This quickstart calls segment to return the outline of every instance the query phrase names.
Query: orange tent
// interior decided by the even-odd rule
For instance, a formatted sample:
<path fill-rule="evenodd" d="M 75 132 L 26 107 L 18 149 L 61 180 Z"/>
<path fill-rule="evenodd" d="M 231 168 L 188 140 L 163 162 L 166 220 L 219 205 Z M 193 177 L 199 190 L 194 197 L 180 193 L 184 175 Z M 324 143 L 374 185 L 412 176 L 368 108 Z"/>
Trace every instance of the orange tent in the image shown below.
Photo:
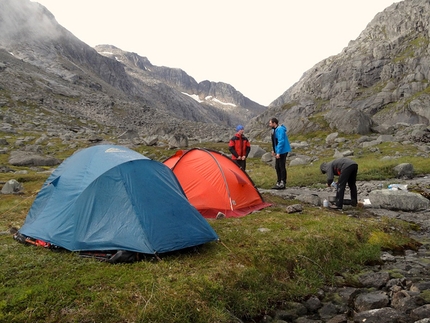
<path fill-rule="evenodd" d="M 264 202 L 263 198 L 246 172 L 241 169 L 233 160 L 219 152 L 206 149 L 195 148 L 188 150 L 180 150 L 174 155 L 163 162 L 166 165 L 173 171 L 181 185 L 190 203 L 206 218 L 215 218 L 220 211 L 227 217 L 237 217 L 244 216 L 254 211 L 262 209 L 271 205 Z"/>

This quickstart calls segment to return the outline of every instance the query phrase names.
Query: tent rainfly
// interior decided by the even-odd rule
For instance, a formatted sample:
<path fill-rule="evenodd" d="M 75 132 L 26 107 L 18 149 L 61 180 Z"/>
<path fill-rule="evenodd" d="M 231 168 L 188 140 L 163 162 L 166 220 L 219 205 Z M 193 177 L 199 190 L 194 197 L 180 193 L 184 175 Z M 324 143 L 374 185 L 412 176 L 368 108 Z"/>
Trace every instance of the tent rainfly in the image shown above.
<path fill-rule="evenodd" d="M 199 245 L 219 239 L 217 235 L 206 220 L 189 202 L 177 179 L 172 171 L 160 162 L 152 160 L 128 148 L 114 145 L 99 145 L 81 150 L 66 159 L 47 179 L 31 207 L 25 221 L 19 233 L 72 251 L 111 250 L 121 250 L 147 254 L 155 254 L 169 252 Z"/>
<path fill-rule="evenodd" d="M 220 212 L 227 217 L 237 217 L 244 216 L 254 211 L 262 209 L 271 205 L 265 202 L 251 179 L 246 172 L 241 169 L 234 161 L 227 156 L 219 152 L 207 149 L 195 148 L 188 150 L 180 150 L 174 155 L 162 162 L 173 170 L 191 204 L 206 218 L 215 218 Z"/>

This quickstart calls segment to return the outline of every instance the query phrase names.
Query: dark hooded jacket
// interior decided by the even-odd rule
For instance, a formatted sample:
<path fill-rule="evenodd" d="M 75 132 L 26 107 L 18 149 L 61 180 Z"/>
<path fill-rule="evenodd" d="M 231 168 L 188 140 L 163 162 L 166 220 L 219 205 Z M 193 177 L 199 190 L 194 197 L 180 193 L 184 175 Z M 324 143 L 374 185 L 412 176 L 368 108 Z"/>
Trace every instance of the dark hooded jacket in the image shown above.
<path fill-rule="evenodd" d="M 320 169 L 322 173 L 327 175 L 327 184 L 330 185 L 334 180 L 334 176 L 339 176 L 344 170 L 350 166 L 358 164 L 354 161 L 348 158 L 343 157 L 332 161 L 328 163 L 323 163 L 320 165 Z"/>

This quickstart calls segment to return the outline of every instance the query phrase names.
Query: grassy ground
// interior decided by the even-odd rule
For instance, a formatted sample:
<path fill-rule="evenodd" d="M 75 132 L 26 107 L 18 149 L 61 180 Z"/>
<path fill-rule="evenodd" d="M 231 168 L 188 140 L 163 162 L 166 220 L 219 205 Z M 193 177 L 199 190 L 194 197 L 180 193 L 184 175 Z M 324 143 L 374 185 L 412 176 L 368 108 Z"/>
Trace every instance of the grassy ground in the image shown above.
<path fill-rule="evenodd" d="M 298 300 L 313 293 L 324 284 L 336 285 L 335 276 L 341 273 L 350 285 L 356 284 L 354 276 L 366 263 L 378 261 L 381 249 L 396 249 L 413 244 L 408 237 L 409 224 L 393 220 L 368 217 L 365 209 L 359 210 L 364 213 L 356 219 L 325 209 L 305 205 L 303 213 L 287 214 L 284 207 L 298 202 L 265 194 L 264 199 L 274 205 L 259 212 L 240 218 L 209 221 L 221 240 L 195 248 L 161 256 L 161 260 L 151 257 L 135 263 L 113 265 L 67 252 L 56 252 L 41 248 L 23 245 L 13 240 L 10 234 L 0 234 L 0 250 L 2 259 L 0 267 L 0 322 L 228 322 L 249 321 L 275 308 L 282 308 L 287 301 Z M 36 194 L 48 175 L 29 170 L 28 174 L 19 175 L 8 173 L 0 174 L 1 182 L 14 178 L 24 184 L 24 195 L 0 195 L 0 232 L 4 233 L 12 226 L 19 228 L 23 223 Z M 403 161 L 412 163 L 418 173 L 430 173 L 430 167 L 426 158 L 412 157 L 383 162 L 375 154 L 364 152 L 355 159 L 359 162 L 359 180 L 392 178 L 392 167 Z M 319 162 L 330 160 L 331 150 L 314 165 L 288 168 L 288 183 L 292 186 L 324 186 L 325 178 L 319 172 Z M 249 175 L 258 187 L 268 188 L 274 184 L 275 171 L 257 159 L 249 159 L 248 164 Z M 169 156 L 174 152 L 145 146 L 139 152 L 157 159 Z M 227 151 L 224 144 L 208 144 L 207 148 Z M 391 151 L 397 151 L 402 147 L 387 147 Z"/>

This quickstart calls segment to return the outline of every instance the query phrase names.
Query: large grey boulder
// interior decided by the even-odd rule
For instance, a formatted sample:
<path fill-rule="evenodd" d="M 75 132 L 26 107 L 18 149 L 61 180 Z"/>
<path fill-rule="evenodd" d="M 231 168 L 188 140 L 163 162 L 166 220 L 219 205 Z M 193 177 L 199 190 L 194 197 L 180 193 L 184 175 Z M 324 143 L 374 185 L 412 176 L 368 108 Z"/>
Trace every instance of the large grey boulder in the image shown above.
<path fill-rule="evenodd" d="M 332 129 L 337 129 L 342 132 L 347 133 L 367 134 L 371 132 L 371 128 L 373 124 L 370 116 L 357 109 L 339 109 L 331 110 L 326 114 L 325 118 L 328 123 Z"/>
<path fill-rule="evenodd" d="M 371 203 L 372 207 L 388 209 L 393 210 L 400 210 L 410 212 L 412 212 L 430 208 L 430 200 L 427 199 L 420 194 L 401 190 L 395 190 L 383 189 L 381 190 L 374 190 L 369 193 L 369 199 Z"/>
<path fill-rule="evenodd" d="M 7 181 L 2 188 L 1 191 L 2 194 L 12 194 L 21 192 L 23 189 L 23 185 L 17 181 L 13 179 L 8 181 Z"/>
<path fill-rule="evenodd" d="M 408 163 L 403 163 L 394 167 L 394 169 L 393 169 L 396 174 L 396 178 L 400 178 L 411 179 L 414 177 L 414 169 L 412 164 Z"/>
<path fill-rule="evenodd" d="M 407 318 L 406 316 L 400 312 L 399 312 L 392 308 L 388 307 L 383 307 L 385 308 L 374 309 L 366 311 L 360 312 L 354 315 L 354 323 L 364 323 L 362 322 L 371 323 L 383 323 L 404 322 L 400 320 Z"/>
<path fill-rule="evenodd" d="M 186 135 L 182 134 L 174 134 L 170 139 L 168 144 L 170 149 L 181 148 L 187 148 L 188 146 L 188 138 Z"/>
<path fill-rule="evenodd" d="M 267 152 L 259 146 L 257 145 L 251 145 L 250 154 L 249 152 L 248 158 L 256 158 L 261 157 Z"/>
<path fill-rule="evenodd" d="M 386 307 L 389 305 L 389 299 L 388 294 L 382 291 L 375 291 L 373 292 L 367 293 L 363 293 L 357 296 L 355 300 L 354 305 L 355 309 L 359 312 L 364 311 Z"/>
<path fill-rule="evenodd" d="M 58 159 L 53 157 L 47 156 L 42 156 L 32 152 L 24 151 L 12 151 L 9 160 L 9 164 L 16 166 L 54 166 L 59 164 L 62 162 Z"/>

